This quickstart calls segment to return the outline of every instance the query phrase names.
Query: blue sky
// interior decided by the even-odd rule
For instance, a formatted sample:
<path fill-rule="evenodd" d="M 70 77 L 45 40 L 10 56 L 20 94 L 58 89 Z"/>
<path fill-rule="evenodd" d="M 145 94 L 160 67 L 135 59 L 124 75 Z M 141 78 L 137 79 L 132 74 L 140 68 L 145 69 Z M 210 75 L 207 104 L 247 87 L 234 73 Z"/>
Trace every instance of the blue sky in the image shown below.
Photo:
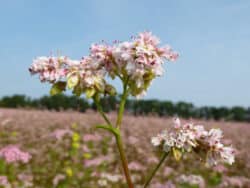
<path fill-rule="evenodd" d="M 161 38 L 162 44 L 167 43 L 180 53 L 180 59 L 175 63 L 167 63 L 165 76 L 155 80 L 152 86 L 149 90 L 146 98 L 155 98 L 165 100 L 193 102 L 197 106 L 205 105 L 226 106 L 241 105 L 250 107 L 250 1 L 232 0 L 212 0 L 208 1 L 196 0 L 163 0 L 159 1 L 155 0 L 125 0 L 121 1 L 117 0 L 78 0 L 12 0 L 1 2 L 0 11 L 0 77 L 2 84 L 0 91 L 0 96 L 9 95 L 17 93 L 24 94 L 35 98 L 48 93 L 50 85 L 40 84 L 38 79 L 30 76 L 27 70 L 34 57 L 59 52 L 74 58 L 79 58 L 87 54 L 90 44 L 101 40 L 112 41 L 116 39 L 121 40 L 126 40 L 140 31 L 149 30 Z"/>

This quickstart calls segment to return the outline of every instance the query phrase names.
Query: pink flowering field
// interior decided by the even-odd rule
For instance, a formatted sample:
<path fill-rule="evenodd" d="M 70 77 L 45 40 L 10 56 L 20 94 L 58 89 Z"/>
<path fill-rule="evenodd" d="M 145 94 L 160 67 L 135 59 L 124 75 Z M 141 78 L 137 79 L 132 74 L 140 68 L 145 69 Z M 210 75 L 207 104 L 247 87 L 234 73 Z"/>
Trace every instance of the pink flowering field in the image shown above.
<path fill-rule="evenodd" d="M 115 145 L 115 141 L 110 133 L 94 128 L 94 125 L 103 121 L 97 113 L 90 111 L 86 113 L 68 112 L 59 112 L 26 110 L 0 109 L 0 187 L 32 187 L 85 188 L 108 187 L 121 188 L 126 186 Z M 215 167 L 206 167 L 198 156 L 189 154 L 183 156 L 183 160 L 178 162 L 171 156 L 163 164 L 153 180 L 150 187 L 155 188 L 170 188 L 181 187 L 186 188 L 199 187 L 203 188 L 208 187 L 250 187 L 250 124 L 244 123 L 227 122 L 199 121 L 193 120 L 194 123 L 201 123 L 207 128 L 222 128 L 224 135 L 224 140 L 225 144 L 233 146 L 236 150 L 235 164 L 231 165 L 224 165 L 220 164 Z M 171 126 L 172 122 L 172 118 L 144 117 L 136 117 L 125 115 L 123 123 L 125 125 L 122 131 L 125 143 L 125 148 L 127 155 L 132 178 L 136 188 L 142 187 L 146 177 L 147 172 L 151 169 L 158 163 L 160 156 L 159 151 L 151 145 L 151 137 L 158 134 L 162 130 Z M 111 121 L 115 120 L 116 114 L 108 114 Z M 181 119 L 182 123 L 188 121 Z"/>

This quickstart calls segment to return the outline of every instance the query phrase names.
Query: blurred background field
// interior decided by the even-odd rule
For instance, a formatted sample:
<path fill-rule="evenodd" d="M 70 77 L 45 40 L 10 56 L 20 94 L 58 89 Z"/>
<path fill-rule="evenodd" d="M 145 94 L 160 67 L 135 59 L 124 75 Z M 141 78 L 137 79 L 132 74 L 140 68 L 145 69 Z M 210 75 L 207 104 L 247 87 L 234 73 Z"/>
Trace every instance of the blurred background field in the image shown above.
<path fill-rule="evenodd" d="M 250 87 L 246 86 L 250 83 L 249 53 L 250 49 L 250 0 L 221 0 L 199 1 L 195 0 L 183 1 L 157 0 L 151 1 L 139 0 L 135 1 L 131 0 L 124 1 L 114 0 L 102 1 L 94 0 L 56 1 L 14 0 L 10 1 L 1 1 L 0 12 L 0 79 L 2 83 L 0 94 L 0 187 L 9 188 L 95 188 L 99 187 L 114 188 L 126 188 L 114 141 L 109 134 L 94 129 L 94 125 L 104 122 L 96 112 L 96 106 L 82 97 L 77 99 L 68 92 L 64 95 L 48 96 L 50 84 L 39 84 L 39 79 L 33 79 L 27 71 L 34 57 L 51 55 L 56 56 L 65 55 L 78 60 L 89 53 L 89 47 L 93 42 L 103 42 L 110 44 L 118 40 L 124 41 L 139 32 L 150 31 L 161 39 L 163 44 L 169 44 L 180 53 L 178 62 L 165 64 L 166 74 L 153 83 L 144 99 L 138 101 L 132 98 L 127 101 L 126 112 L 122 127 L 132 176 L 137 188 L 141 187 L 148 173 L 160 158 L 159 153 L 151 145 L 150 138 L 163 129 L 171 126 L 173 117 L 177 115 L 184 121 L 192 120 L 207 127 L 219 127 L 224 131 L 226 142 L 237 149 L 235 162 L 232 166 L 220 165 L 215 168 L 206 168 L 197 156 L 186 155 L 184 159 L 178 163 L 172 158 L 168 159 L 152 182 L 151 188 L 208 188 L 212 187 L 225 188 L 250 188 Z M 21 163 L 9 164 L 2 157 L 2 148 L 18 148 L 28 153 L 33 157 L 25 164 Z M 118 109 L 118 98 L 101 98 L 101 103 L 111 119 L 115 121 L 114 111 Z M 114 84 L 120 94 L 122 88 L 116 79 Z"/>
<path fill-rule="evenodd" d="M 89 110 L 85 113 L 74 112 L 72 111 L 59 112 L 43 110 L 5 109 L 0 109 L 0 148 L 9 145 L 17 145 L 23 150 L 32 154 L 32 159 L 26 164 L 21 164 L 10 167 L 7 167 L 2 160 L 0 164 L 0 174 L 7 173 L 15 187 L 84 187 L 88 188 L 101 187 L 126 187 L 122 174 L 122 169 L 120 168 L 114 141 L 110 135 L 94 128 L 95 125 L 104 121 L 93 111 Z M 236 158 L 236 163 L 231 166 L 224 165 L 220 165 L 215 168 L 207 168 L 198 157 L 188 155 L 180 162 L 176 162 L 173 158 L 169 158 L 162 167 L 153 181 L 152 188 L 165 187 L 250 187 L 250 152 L 249 148 L 250 142 L 250 134 L 249 123 L 226 122 L 209 120 L 205 121 L 199 120 L 192 121 L 202 123 L 206 127 L 211 127 L 220 128 L 224 131 L 226 144 L 231 144 L 237 149 Z M 150 142 L 150 138 L 161 130 L 172 125 L 172 119 L 168 118 L 153 116 L 136 116 L 126 115 L 124 119 L 123 130 L 128 158 L 129 164 L 136 187 L 140 187 L 145 179 L 147 172 L 156 164 L 159 159 L 159 154 L 153 148 Z M 115 114 L 109 112 L 109 116 L 114 122 Z"/>

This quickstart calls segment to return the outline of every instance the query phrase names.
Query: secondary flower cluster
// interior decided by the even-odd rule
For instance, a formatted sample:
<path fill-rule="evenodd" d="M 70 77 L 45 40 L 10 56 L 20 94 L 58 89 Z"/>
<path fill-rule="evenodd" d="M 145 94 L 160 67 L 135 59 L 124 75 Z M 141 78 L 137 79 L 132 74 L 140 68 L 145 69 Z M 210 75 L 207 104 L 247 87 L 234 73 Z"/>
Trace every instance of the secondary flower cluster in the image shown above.
<path fill-rule="evenodd" d="M 75 94 L 79 95 L 85 93 L 87 97 L 91 97 L 98 93 L 107 93 L 111 95 L 115 93 L 115 89 L 111 85 L 107 84 L 106 75 L 107 75 L 113 79 L 119 77 L 122 81 L 128 85 L 130 92 L 133 96 L 139 96 L 144 94 L 154 78 L 163 74 L 163 66 L 164 60 L 173 61 L 177 60 L 178 54 L 172 50 L 169 46 L 159 47 L 159 39 L 149 32 L 144 32 L 131 39 L 133 40 L 126 42 L 116 42 L 112 45 L 102 44 L 93 44 L 90 48 L 90 52 L 89 56 L 84 57 L 80 60 L 72 60 L 65 56 L 59 57 L 39 57 L 34 60 L 29 70 L 33 74 L 39 74 L 41 82 L 46 82 L 55 83 L 59 81 L 67 82 L 67 84 L 59 83 L 55 87 L 60 90 L 64 90 L 66 85 L 70 89 L 72 89 Z"/>
<path fill-rule="evenodd" d="M 25 163 L 29 162 L 30 158 L 31 160 L 31 156 L 28 152 L 24 152 L 20 150 L 17 146 L 11 145 L 5 147 L 0 150 L 0 157 L 4 158 L 7 163 L 21 162 Z"/>
<path fill-rule="evenodd" d="M 224 162 L 230 164 L 234 163 L 234 156 L 235 150 L 230 146 L 225 146 L 222 142 L 222 137 L 223 137 L 221 129 L 211 129 L 207 132 L 202 125 L 195 125 L 191 123 L 183 124 L 183 126 L 177 117 L 174 121 L 174 125 L 170 131 L 164 131 L 155 137 L 153 137 L 151 141 L 154 146 L 158 146 L 162 147 L 165 152 L 169 152 L 172 151 L 176 159 L 180 159 L 183 152 L 191 152 L 192 150 L 200 154 L 206 154 L 206 161 L 208 165 L 215 165 L 219 162 Z"/>

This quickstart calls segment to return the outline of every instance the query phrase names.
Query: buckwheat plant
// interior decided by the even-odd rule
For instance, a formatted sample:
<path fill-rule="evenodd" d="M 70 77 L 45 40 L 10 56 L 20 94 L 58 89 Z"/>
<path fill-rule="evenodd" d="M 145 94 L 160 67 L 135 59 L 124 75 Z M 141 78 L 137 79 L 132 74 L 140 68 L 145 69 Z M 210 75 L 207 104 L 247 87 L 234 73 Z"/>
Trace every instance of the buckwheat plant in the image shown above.
<path fill-rule="evenodd" d="M 123 140 L 121 136 L 121 126 L 126 100 L 129 96 L 133 96 L 137 98 L 143 97 L 146 93 L 153 80 L 164 73 L 163 65 L 165 61 L 175 61 L 178 57 L 178 53 L 174 51 L 168 46 L 159 46 L 160 40 L 150 32 L 142 32 L 136 36 L 132 37 L 130 41 L 124 42 L 115 42 L 111 45 L 104 43 L 91 45 L 89 55 L 79 60 L 72 60 L 66 56 L 52 57 L 37 57 L 29 69 L 32 74 L 38 74 L 41 82 L 49 82 L 52 86 L 50 93 L 52 95 L 58 94 L 66 90 L 71 90 L 77 96 L 85 95 L 86 98 L 92 99 L 96 105 L 99 112 L 107 124 L 101 125 L 97 125 L 97 127 L 108 131 L 114 135 L 128 186 L 130 188 L 134 187 L 129 171 L 128 164 L 123 146 Z M 159 163 L 150 175 L 145 183 L 144 187 L 148 186 L 151 180 L 169 153 L 173 153 L 176 159 L 180 159 L 183 153 L 193 151 L 197 153 L 207 153 L 207 160 L 209 164 L 215 164 L 220 161 L 231 163 L 234 161 L 232 148 L 224 146 L 221 142 L 222 134 L 220 130 L 213 129 L 207 132 L 202 126 L 196 126 L 191 124 L 181 125 L 179 120 L 176 118 L 174 128 L 170 131 L 165 131 L 152 138 L 153 145 L 162 148 L 163 156 Z M 114 86 L 109 82 L 114 79 L 118 79 L 122 82 L 123 88 L 118 112 L 116 122 L 111 122 L 104 112 L 100 103 L 100 98 L 107 95 L 114 96 L 118 95 Z"/>

